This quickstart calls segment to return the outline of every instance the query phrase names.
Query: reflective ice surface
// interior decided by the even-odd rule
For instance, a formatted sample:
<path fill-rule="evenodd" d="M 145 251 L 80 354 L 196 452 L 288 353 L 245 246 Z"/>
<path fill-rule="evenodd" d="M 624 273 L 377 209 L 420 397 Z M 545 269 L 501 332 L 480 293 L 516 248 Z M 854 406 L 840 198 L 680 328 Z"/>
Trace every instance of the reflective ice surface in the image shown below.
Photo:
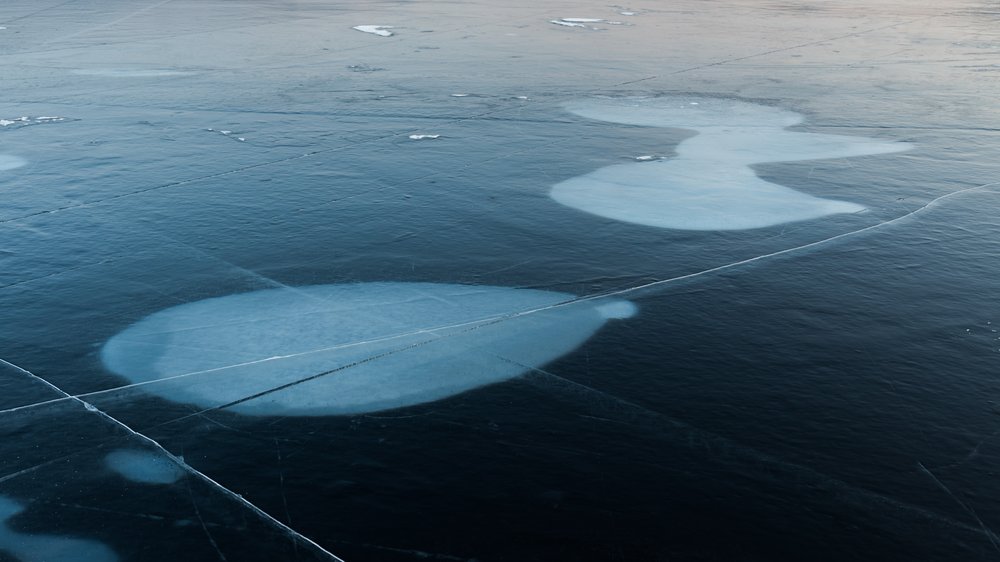
<path fill-rule="evenodd" d="M 148 0 L 0 2 L 0 359 L 0 436 L 0 561 L 76 558 L 131 560 L 418 560 L 994 560 L 1000 551 L 996 371 L 1000 340 L 1000 223 L 992 210 L 998 203 L 997 8 L 988 2 L 677 2 L 611 6 L 597 2 L 489 3 Z"/>

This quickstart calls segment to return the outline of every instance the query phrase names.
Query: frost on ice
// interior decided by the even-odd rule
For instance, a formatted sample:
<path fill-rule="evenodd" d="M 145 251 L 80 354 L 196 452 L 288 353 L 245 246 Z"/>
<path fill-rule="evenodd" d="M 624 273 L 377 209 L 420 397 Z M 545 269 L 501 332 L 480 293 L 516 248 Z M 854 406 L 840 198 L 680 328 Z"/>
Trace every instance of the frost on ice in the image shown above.
<path fill-rule="evenodd" d="M 485 385 L 510 379 L 562 356 L 581 345 L 609 319 L 632 316 L 635 307 L 628 301 L 610 299 L 574 302 L 571 294 L 537 290 L 443 284 L 388 282 L 273 289 L 209 299 L 173 307 L 147 316 L 110 339 L 100 353 L 107 368 L 137 384 L 139 390 L 204 408 L 227 408 L 246 415 L 335 415 L 380 411 L 438 400 Z"/>
<path fill-rule="evenodd" d="M 8 552 L 22 562 L 75 562 L 79 561 L 96 562 L 113 562 L 119 559 L 109 548 L 98 542 L 55 535 L 45 535 L 21 533 L 11 527 L 9 520 L 22 512 L 24 508 L 20 504 L 5 496 L 0 495 L 0 553 Z"/>
<path fill-rule="evenodd" d="M 10 155 L 0 154 L 0 171 L 9 170 L 24 166 L 27 162 L 22 158 Z"/>
<path fill-rule="evenodd" d="M 123 449 L 110 452 L 105 458 L 105 463 L 108 468 L 125 478 L 134 482 L 146 484 L 171 484 L 181 479 L 184 475 L 185 471 L 167 456 L 149 451 L 134 449 Z"/>
<path fill-rule="evenodd" d="M 788 131 L 784 129 L 804 120 L 800 114 L 778 108 L 729 99 L 705 97 L 666 97 L 662 98 L 628 98 L 580 100 L 563 105 L 570 112 L 588 118 L 622 124 L 689 129 L 699 133 L 677 145 L 675 158 L 634 164 L 612 165 L 554 185 L 550 194 L 557 202 L 592 214 L 636 224 L 685 230 L 735 230 L 757 228 L 863 210 L 863 206 L 850 202 L 819 198 L 759 178 L 750 166 L 757 163 L 783 162 L 892 153 L 909 149 L 911 144 L 858 137 Z"/>

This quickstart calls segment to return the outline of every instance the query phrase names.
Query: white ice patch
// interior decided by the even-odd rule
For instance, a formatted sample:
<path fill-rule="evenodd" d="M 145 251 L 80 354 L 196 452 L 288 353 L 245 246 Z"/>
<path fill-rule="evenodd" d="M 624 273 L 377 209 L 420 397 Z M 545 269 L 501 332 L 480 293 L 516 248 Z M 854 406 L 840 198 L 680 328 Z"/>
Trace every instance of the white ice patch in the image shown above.
<path fill-rule="evenodd" d="M 568 111 L 584 117 L 621 124 L 689 129 L 700 133 L 678 144 L 675 158 L 609 166 L 554 185 L 550 194 L 557 202 L 592 214 L 636 224 L 685 230 L 736 230 L 756 228 L 864 210 L 856 203 L 819 198 L 759 178 L 750 166 L 758 163 L 795 161 L 892 153 L 910 149 L 911 144 L 848 136 L 795 132 L 784 129 L 804 120 L 800 114 L 778 108 L 729 99 L 702 97 L 583 99 L 563 105 Z"/>
<path fill-rule="evenodd" d="M 573 22 L 564 20 L 549 20 L 549 24 L 550 23 L 562 26 L 571 27 L 587 28 L 588 26 L 582 23 Z"/>
<path fill-rule="evenodd" d="M 575 298 L 570 294 L 538 290 L 444 284 L 386 282 L 264 290 L 189 303 L 154 313 L 111 338 L 100 350 L 106 368 L 140 385 L 140 389 L 173 401 L 194 404 L 201 408 L 222 407 L 247 415 L 337 415 L 379 411 L 443 399 L 474 388 L 503 381 L 550 362 L 580 346 L 609 319 L 629 317 L 636 311 L 633 304 L 615 298 L 552 306 Z"/>
<path fill-rule="evenodd" d="M 393 35 L 393 32 L 387 30 L 395 28 L 394 26 L 380 25 L 358 25 L 351 28 L 363 32 L 373 34 L 384 37 L 388 37 Z"/>
<path fill-rule="evenodd" d="M 631 25 L 624 22 L 597 18 L 560 18 L 556 20 L 550 20 L 549 22 L 553 24 L 570 27 L 578 27 L 594 29 L 600 29 L 586 25 L 587 24 L 627 25 Z"/>
<path fill-rule="evenodd" d="M 152 77 L 175 76 L 190 75 L 192 72 L 167 69 L 114 69 L 101 68 L 97 69 L 76 69 L 71 72 L 77 75 L 122 78 L 137 78 Z"/>
<path fill-rule="evenodd" d="M 441 135 L 437 134 L 412 134 L 408 136 L 412 140 L 431 140 L 440 138 Z"/>
<path fill-rule="evenodd" d="M 118 560 L 114 552 L 99 542 L 53 535 L 28 534 L 15 531 L 7 524 L 8 520 L 23 511 L 23 507 L 16 502 L 0 494 L 0 551 L 10 553 L 21 562 L 112 562 Z"/>
<path fill-rule="evenodd" d="M 134 482 L 146 484 L 171 484 L 176 482 L 184 476 L 184 470 L 168 457 L 149 451 L 130 449 L 124 449 L 111 452 L 105 458 L 106 465 L 112 470 L 125 478 Z"/>
<path fill-rule="evenodd" d="M 70 120 L 64 117 L 54 116 L 39 116 L 37 117 L 23 116 L 8 118 L 0 118 L 0 127 L 7 128 L 17 128 L 48 123 L 61 122 Z"/>
<path fill-rule="evenodd" d="M 21 167 L 27 164 L 27 161 L 19 157 L 8 155 L 0 154 L 0 171 L 9 170 Z"/>
<path fill-rule="evenodd" d="M 246 137 L 237 136 L 233 131 L 229 130 L 217 130 L 213 128 L 207 128 L 206 131 L 214 133 L 220 134 L 228 138 L 230 138 L 239 142 L 246 142 Z"/>

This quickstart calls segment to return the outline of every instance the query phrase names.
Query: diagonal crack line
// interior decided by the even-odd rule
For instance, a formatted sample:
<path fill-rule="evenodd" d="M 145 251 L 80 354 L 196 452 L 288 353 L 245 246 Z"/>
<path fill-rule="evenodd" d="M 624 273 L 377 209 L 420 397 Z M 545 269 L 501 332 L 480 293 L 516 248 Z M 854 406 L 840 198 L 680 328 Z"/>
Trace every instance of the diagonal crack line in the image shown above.
<path fill-rule="evenodd" d="M 363 341 L 352 342 L 316 349 L 179 374 L 157 379 L 72 396 L 64 393 L 64 397 L 8 409 L 0 410 L 0 414 L 33 408 L 70 399 L 88 398 L 144 386 L 158 384 L 195 376 L 221 372 L 230 369 L 260 364 L 359 346 L 385 342 L 422 334 L 433 334 L 449 330 L 459 331 L 412 344 L 356 362 L 360 363 L 421 346 L 429 343 L 516 318 L 578 304 L 627 295 L 646 296 L 660 292 L 666 286 L 786 255 L 790 255 L 809 250 L 897 224 L 934 208 L 949 198 L 984 190 L 990 187 L 1000 185 L 998 181 L 954 191 L 934 198 L 923 205 L 898 217 L 872 225 L 805 244 L 737 261 L 690 273 L 616 290 L 577 297 L 553 304 L 491 317 L 474 319 L 468 321 L 421 329 Z M 310 380 L 349 368 L 351 364 L 306 377 Z M 299 383 L 294 381 L 281 385 L 280 390 Z M 247 401 L 242 399 L 227 406 Z M 214 407 L 205 411 L 215 410 L 221 407 Z"/>
<path fill-rule="evenodd" d="M 726 456 L 735 461 L 749 461 L 762 464 L 779 473 L 763 472 L 762 478 L 781 483 L 800 482 L 802 476 L 808 479 L 802 486 L 817 486 L 823 489 L 839 492 L 843 502 L 851 498 L 856 503 L 862 503 L 864 507 L 882 506 L 912 514 L 918 517 L 965 531 L 983 535 L 995 546 L 995 535 L 980 522 L 980 527 L 969 525 L 923 507 L 903 502 L 882 494 L 850 484 L 806 466 L 786 461 L 722 437 L 610 393 L 576 382 L 540 368 L 530 366 L 506 357 L 494 355 L 497 359 L 508 362 L 530 373 L 524 380 L 530 384 L 549 391 L 555 389 L 567 394 L 596 400 L 597 406 L 604 412 L 628 415 L 632 419 L 616 420 L 632 425 L 644 426 L 651 431 L 661 433 L 668 431 L 681 432 L 696 441 L 688 446 L 702 445 L 721 451 L 720 456 Z M 787 480 L 782 480 L 783 475 L 795 475 Z"/>
<path fill-rule="evenodd" d="M 70 400 L 76 401 L 88 411 L 123 429 L 129 434 L 149 444 L 165 455 L 176 464 L 191 474 L 249 509 L 267 522 L 282 530 L 294 538 L 312 546 L 329 557 L 333 562 L 344 562 L 315 542 L 286 525 L 240 495 L 230 490 L 215 480 L 188 464 L 182 459 L 172 454 L 158 442 L 143 434 L 138 432 L 119 420 L 78 397 L 72 396 L 43 378 L 5 360 L 0 358 L 0 364 L 4 364 L 45 385 Z"/>

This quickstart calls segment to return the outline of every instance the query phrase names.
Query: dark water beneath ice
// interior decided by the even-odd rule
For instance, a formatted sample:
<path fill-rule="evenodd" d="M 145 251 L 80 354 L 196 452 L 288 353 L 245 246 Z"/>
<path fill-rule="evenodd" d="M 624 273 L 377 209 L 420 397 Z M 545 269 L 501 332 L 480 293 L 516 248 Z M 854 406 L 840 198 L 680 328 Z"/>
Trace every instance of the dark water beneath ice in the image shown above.
<path fill-rule="evenodd" d="M 118 38 L 115 25 L 70 38 L 62 54 L 45 55 L 48 42 L 7 42 L 2 56 L 15 69 L 0 118 L 56 115 L 66 120 L 0 128 L 0 150 L 27 163 L 0 173 L 0 357 L 77 396 L 128 384 L 101 364 L 100 349 L 108 339 L 154 312 L 205 299 L 285 286 L 381 282 L 457 283 L 599 295 L 805 245 L 900 217 L 949 192 L 997 181 L 996 128 L 982 93 L 954 92 L 942 114 L 924 110 L 911 90 L 893 114 L 881 98 L 854 106 L 865 87 L 808 104 L 810 68 L 773 72 L 794 84 L 785 90 L 748 89 L 736 78 L 605 88 L 578 77 L 520 82 L 487 75 L 424 80 L 455 55 L 457 31 L 404 70 L 399 53 L 370 50 L 367 41 L 391 40 L 408 49 L 434 40 L 401 30 L 392 38 L 346 35 L 345 44 L 265 73 L 255 69 L 293 57 L 268 43 L 241 72 L 229 75 L 218 60 L 173 65 L 148 42 L 128 56 L 189 73 L 131 76 L 70 73 L 70 67 L 132 68 L 135 60 L 105 62 L 100 42 L 162 36 L 175 48 L 183 34 L 155 33 L 140 13 Z M 986 188 L 957 196 L 884 228 L 625 296 L 639 307 L 635 316 L 609 321 L 579 348 L 518 378 L 403 409 L 342 416 L 254 416 L 172 402 L 135 388 L 94 394 L 84 398 L 290 528 L 345 560 L 987 560 L 997 556 L 1000 499 L 996 368 L 1000 344 L 1000 222 L 993 211 L 1000 196 Z M 105 462 L 113 451 L 138 450 L 166 459 L 153 445 L 12 367 L 0 366 L 0 495 L 25 508 L 0 528 L 0 560 L 74 560 L 25 551 L 25 535 L 91 541 L 123 560 L 326 560 L 324 553 L 216 485 L 190 474 L 173 484 L 127 481 Z M 691 132 L 592 121 L 561 110 L 560 103 L 586 96 L 672 93 L 679 89 L 760 100 L 807 114 L 801 130 L 914 143 L 908 153 L 753 166 L 762 179 L 820 197 L 857 202 L 869 210 L 752 230 L 683 231 L 628 224 L 559 205 L 547 193 L 559 182 L 646 154 L 668 156 Z M 288 8 L 264 3 L 235 18 L 242 25 L 295 23 Z M 345 4 L 345 27 L 391 21 Z M 222 17 L 210 11 L 186 25 L 221 28 Z M 604 85 L 639 69 L 626 65 L 597 76 Z M 135 12 L 109 1 L 104 23 Z M 73 15 L 54 5 L 55 25 L 72 29 Z M 547 26 L 539 8 L 538 34 L 586 31 Z M 302 15 L 331 17 L 326 6 L 309 5 Z M 359 73 L 347 63 L 389 69 Z M 3 33 L 18 31 L 13 10 Z M 951 73 L 927 62 L 925 72 Z"/>

